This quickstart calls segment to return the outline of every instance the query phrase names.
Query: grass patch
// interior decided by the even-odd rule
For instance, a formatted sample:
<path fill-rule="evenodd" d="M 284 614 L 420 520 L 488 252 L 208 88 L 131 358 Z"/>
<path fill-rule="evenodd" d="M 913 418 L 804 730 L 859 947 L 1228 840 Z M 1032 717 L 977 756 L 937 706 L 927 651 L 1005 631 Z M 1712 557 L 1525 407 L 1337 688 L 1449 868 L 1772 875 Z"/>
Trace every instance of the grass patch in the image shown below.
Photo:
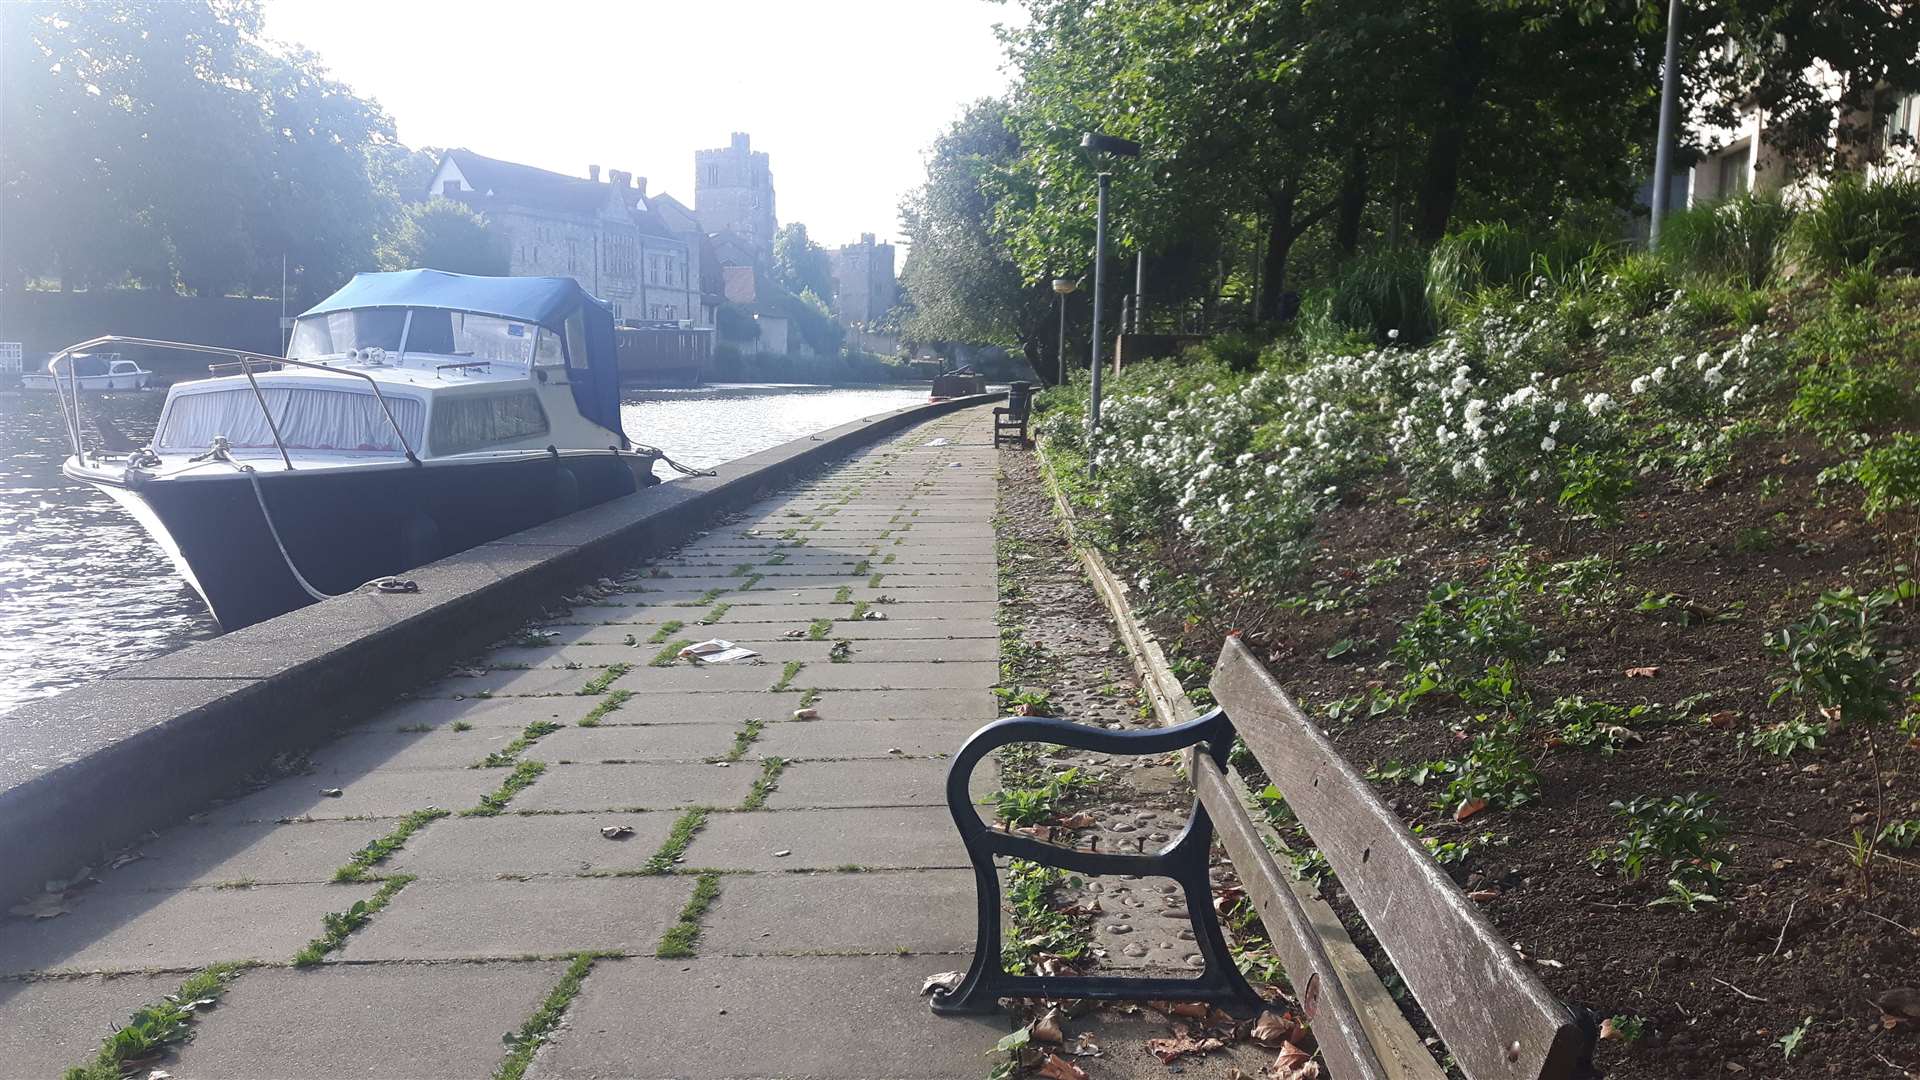
<path fill-rule="evenodd" d="M 870 609 L 869 601 L 862 600 L 855 603 L 850 618 L 855 621 L 863 620 Z"/>
<path fill-rule="evenodd" d="M 680 650 L 686 647 L 692 643 L 690 639 L 676 639 L 666 643 L 649 662 L 649 666 L 658 667 L 670 667 L 677 661 Z"/>
<path fill-rule="evenodd" d="M 461 816 L 493 816 L 502 812 L 513 797 L 536 781 L 546 768 L 545 762 L 537 761 L 522 761 L 515 765 L 512 771 L 495 791 L 482 796 L 479 805 L 461 812 Z"/>
<path fill-rule="evenodd" d="M 450 726 L 450 730 L 457 733 L 469 731 L 473 729 L 473 725 L 469 722 L 462 720 L 456 720 Z"/>
<path fill-rule="evenodd" d="M 817 619 L 812 622 L 808 630 L 807 636 L 809 640 L 817 641 L 824 640 L 831 631 L 833 624 L 832 620 L 826 619 Z"/>
<path fill-rule="evenodd" d="M 779 680 L 770 688 L 772 692 L 780 692 L 788 690 L 793 680 L 805 666 L 803 661 L 791 660 L 785 663 Z"/>
<path fill-rule="evenodd" d="M 677 922 L 666 931 L 656 949 L 656 957 L 674 959 L 692 958 L 696 955 L 695 948 L 701 931 L 700 920 L 719 894 L 719 873 L 705 872 L 699 876 L 693 893 L 681 912 Z"/>
<path fill-rule="evenodd" d="M 746 576 L 738 591 L 751 591 L 764 579 L 764 575 L 758 573 L 754 573 Z"/>
<path fill-rule="evenodd" d="M 895 562 L 897 558 L 897 554 L 893 553 L 889 553 L 883 557 L 882 562 L 884 564 L 891 564 Z"/>
<path fill-rule="evenodd" d="M 776 757 L 763 758 L 762 774 L 755 781 L 749 793 L 742 802 L 740 809 L 750 811 L 763 808 L 766 800 L 775 789 L 786 764 L 784 759 Z"/>
<path fill-rule="evenodd" d="M 858 576 L 866 574 L 870 571 L 870 562 L 865 559 L 861 559 L 853 568 L 851 572 L 851 576 Z"/>
<path fill-rule="evenodd" d="M 437 807 L 429 807 L 409 813 L 387 834 L 370 842 L 352 856 L 349 862 L 336 870 L 332 880 L 341 883 L 368 881 L 368 871 L 402 848 L 409 837 L 432 821 L 448 816 L 449 812 Z"/>
<path fill-rule="evenodd" d="M 133 1012 L 125 1025 L 117 1028 L 103 1042 L 94 1059 L 86 1065 L 69 1068 L 63 1075 L 63 1080 L 120 1080 L 131 1063 L 150 1060 L 169 1047 L 191 1039 L 193 1020 L 204 1008 L 217 1002 L 240 969 L 240 965 L 228 963 L 211 966 L 189 975 L 175 992 L 156 1003 L 144 1006 Z"/>
<path fill-rule="evenodd" d="M 730 609 L 732 605 L 728 603 L 722 602 L 714 605 L 700 621 L 701 625 L 710 625 L 716 623 L 722 619 Z"/>
<path fill-rule="evenodd" d="M 745 754 L 748 749 L 762 734 L 765 723 L 762 718 L 750 718 L 736 736 L 733 744 L 725 754 L 708 760 L 715 762 L 738 762 Z"/>
<path fill-rule="evenodd" d="M 552 721 L 542 720 L 531 723 L 524 728 L 521 734 L 500 749 L 489 754 L 480 762 L 469 768 L 503 768 L 513 764 L 521 753 L 547 734 L 560 730 L 562 725 Z"/>
<path fill-rule="evenodd" d="M 734 566 L 730 571 L 728 576 L 737 577 L 743 577 L 752 573 L 753 569 L 753 564 L 743 562 Z"/>
<path fill-rule="evenodd" d="M 852 603 L 852 593 L 851 586 L 843 585 L 837 589 L 833 599 L 833 603 Z"/>
<path fill-rule="evenodd" d="M 728 590 L 720 588 L 711 588 L 702 593 L 699 597 L 689 600 L 676 602 L 674 606 L 685 607 L 706 607 L 712 604 Z"/>
<path fill-rule="evenodd" d="M 502 1037 L 509 1051 L 491 1076 L 493 1080 L 522 1080 L 538 1048 L 548 1041 L 572 1001 L 577 995 L 584 979 L 600 954 L 584 952 L 575 955 L 569 967 L 538 1008 L 518 1029 Z"/>
<path fill-rule="evenodd" d="M 654 876 L 672 873 L 676 864 L 684 855 L 693 838 L 704 825 L 708 812 L 706 808 L 696 808 L 688 809 L 674 824 L 669 835 L 660 848 L 641 868 L 640 874 Z"/>
<path fill-rule="evenodd" d="M 576 696 L 593 696 L 605 693 L 614 681 L 631 670 L 632 664 L 623 662 L 610 665 L 576 692 Z"/>
<path fill-rule="evenodd" d="M 616 689 L 607 692 L 591 711 L 577 722 L 578 726 L 587 727 L 599 726 L 605 716 L 617 710 L 633 696 L 633 692 L 625 689 Z"/>
<path fill-rule="evenodd" d="M 819 701 L 821 697 L 821 691 L 814 688 L 808 688 L 802 692 L 798 706 L 800 708 L 807 708 Z"/>
<path fill-rule="evenodd" d="M 878 572 L 870 574 L 867 583 L 868 587 L 875 589 L 879 588 L 884 575 Z"/>
<path fill-rule="evenodd" d="M 427 733 L 433 730 L 432 725 L 427 723 L 414 723 L 396 727 L 396 733 Z"/>
<path fill-rule="evenodd" d="M 325 955 L 340 948 L 351 933 L 366 925 L 372 916 L 384 908 L 396 894 L 415 878 L 411 875 L 397 875 L 386 880 L 370 898 L 356 902 L 343 912 L 330 912 L 323 916 L 323 933 L 295 954 L 293 962 L 296 967 L 309 967 L 321 963 Z"/>
<path fill-rule="evenodd" d="M 685 625 L 681 620 L 670 620 L 662 625 L 646 639 L 648 643 L 661 644 L 666 642 Z"/>

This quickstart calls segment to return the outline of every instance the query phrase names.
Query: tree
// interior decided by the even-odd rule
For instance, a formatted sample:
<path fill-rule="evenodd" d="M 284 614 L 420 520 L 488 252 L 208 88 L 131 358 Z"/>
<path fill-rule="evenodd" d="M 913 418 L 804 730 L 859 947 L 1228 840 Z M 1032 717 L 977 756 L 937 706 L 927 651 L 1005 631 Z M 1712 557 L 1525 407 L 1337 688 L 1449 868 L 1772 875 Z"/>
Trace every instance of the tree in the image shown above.
<path fill-rule="evenodd" d="M 835 294 L 835 283 L 828 254 L 822 247 L 811 240 L 804 223 L 792 222 L 776 231 L 773 246 L 773 277 L 784 289 L 797 296 L 811 291 L 821 301 L 830 303 Z"/>
<path fill-rule="evenodd" d="M 927 180 L 901 207 L 903 229 L 911 249 L 902 271 L 903 288 L 913 305 L 901 328 L 909 338 L 922 341 L 953 341 L 1018 346 L 1044 382 L 1060 381 L 1060 359 L 1052 354 L 1050 285 L 1028 280 L 995 229 L 995 202 L 987 184 L 998 172 L 1010 168 L 1022 153 L 1020 143 L 1007 126 L 1008 106 L 1003 100 L 977 100 L 936 142 L 927 158 Z"/>
<path fill-rule="evenodd" d="M 382 249 L 380 261 L 383 269 L 394 270 L 422 267 L 457 273 L 490 276 L 505 276 L 511 267 L 506 241 L 490 228 L 484 217 L 463 204 L 438 196 L 425 202 L 409 204 L 402 212 L 399 227 Z"/>

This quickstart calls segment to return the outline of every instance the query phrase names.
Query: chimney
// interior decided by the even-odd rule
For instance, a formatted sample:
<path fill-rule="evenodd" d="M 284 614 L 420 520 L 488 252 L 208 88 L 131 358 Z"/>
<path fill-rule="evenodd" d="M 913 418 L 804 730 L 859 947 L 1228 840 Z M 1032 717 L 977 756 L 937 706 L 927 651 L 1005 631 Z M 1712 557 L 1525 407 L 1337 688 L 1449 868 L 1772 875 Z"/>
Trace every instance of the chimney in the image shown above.
<path fill-rule="evenodd" d="M 642 176 L 631 177 L 633 185 L 640 196 L 645 197 L 647 193 L 648 181 L 646 177 Z"/>
<path fill-rule="evenodd" d="M 612 169 L 608 171 L 609 183 L 616 188 L 624 188 L 628 186 L 632 175 L 624 170 Z"/>
<path fill-rule="evenodd" d="M 871 247 L 875 245 L 875 233 L 862 233 L 860 240 L 862 246 Z"/>
<path fill-rule="evenodd" d="M 735 132 L 731 134 L 731 147 L 736 150 L 743 151 L 748 151 L 750 148 L 750 137 L 748 133 Z"/>
<path fill-rule="evenodd" d="M 588 167 L 589 179 L 596 183 L 600 181 L 601 167 L 597 164 L 593 164 Z"/>

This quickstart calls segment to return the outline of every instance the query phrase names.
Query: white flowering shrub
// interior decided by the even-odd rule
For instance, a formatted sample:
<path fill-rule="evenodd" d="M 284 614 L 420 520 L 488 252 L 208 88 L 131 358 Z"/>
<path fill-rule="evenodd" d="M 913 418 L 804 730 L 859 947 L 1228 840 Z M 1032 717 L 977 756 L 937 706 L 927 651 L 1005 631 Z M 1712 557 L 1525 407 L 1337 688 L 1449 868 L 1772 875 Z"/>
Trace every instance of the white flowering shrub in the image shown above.
<path fill-rule="evenodd" d="M 1245 596 L 1283 587 L 1308 557 L 1312 520 L 1375 474 L 1399 474 L 1417 499 L 1552 498 L 1577 482 L 1580 497 L 1557 499 L 1558 505 L 1605 518 L 1594 496 L 1620 487 L 1601 484 L 1630 441 L 1646 441 L 1649 429 L 1671 434 L 1674 455 L 1721 453 L 1747 428 L 1731 423 L 1755 389 L 1774 386 L 1783 350 L 1757 330 L 1705 349 L 1680 354 L 1665 334 L 1618 330 L 1622 354 L 1603 364 L 1594 353 L 1596 330 L 1551 297 L 1482 312 L 1422 348 L 1386 347 L 1356 354 L 1314 353 L 1292 344 L 1270 350 L 1260 371 L 1239 374 L 1216 362 L 1137 365 L 1111 381 L 1095 446 L 1086 446 L 1084 393 L 1053 391 L 1038 428 L 1055 450 L 1095 461 L 1101 479 L 1088 489 L 1111 545 L 1136 552 L 1150 604 L 1177 606 L 1206 596 L 1200 589 L 1228 587 Z"/>

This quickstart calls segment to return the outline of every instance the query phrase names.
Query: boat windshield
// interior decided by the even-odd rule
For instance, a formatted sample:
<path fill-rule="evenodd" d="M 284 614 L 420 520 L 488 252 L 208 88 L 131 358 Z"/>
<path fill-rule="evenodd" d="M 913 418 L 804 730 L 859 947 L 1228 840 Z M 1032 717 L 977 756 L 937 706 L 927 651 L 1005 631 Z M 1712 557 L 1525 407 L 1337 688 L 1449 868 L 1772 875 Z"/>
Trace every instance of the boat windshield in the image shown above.
<path fill-rule="evenodd" d="M 352 350 L 377 347 L 391 353 L 423 353 L 481 362 L 563 364 L 561 337 L 534 324 L 500 317 L 436 308 L 366 308 L 304 316 L 297 321 L 288 349 L 288 358 L 312 361 L 343 355 Z"/>
<path fill-rule="evenodd" d="M 262 386 L 261 392 L 273 414 L 283 445 L 290 450 L 402 453 L 405 448 L 373 393 L 354 389 Z M 225 436 L 233 449 L 275 449 L 275 436 L 249 387 L 177 394 L 165 406 L 153 443 L 161 451 L 202 451 L 218 436 Z M 385 401 L 413 448 L 421 448 L 425 408 L 417 398 L 387 393 Z"/>

